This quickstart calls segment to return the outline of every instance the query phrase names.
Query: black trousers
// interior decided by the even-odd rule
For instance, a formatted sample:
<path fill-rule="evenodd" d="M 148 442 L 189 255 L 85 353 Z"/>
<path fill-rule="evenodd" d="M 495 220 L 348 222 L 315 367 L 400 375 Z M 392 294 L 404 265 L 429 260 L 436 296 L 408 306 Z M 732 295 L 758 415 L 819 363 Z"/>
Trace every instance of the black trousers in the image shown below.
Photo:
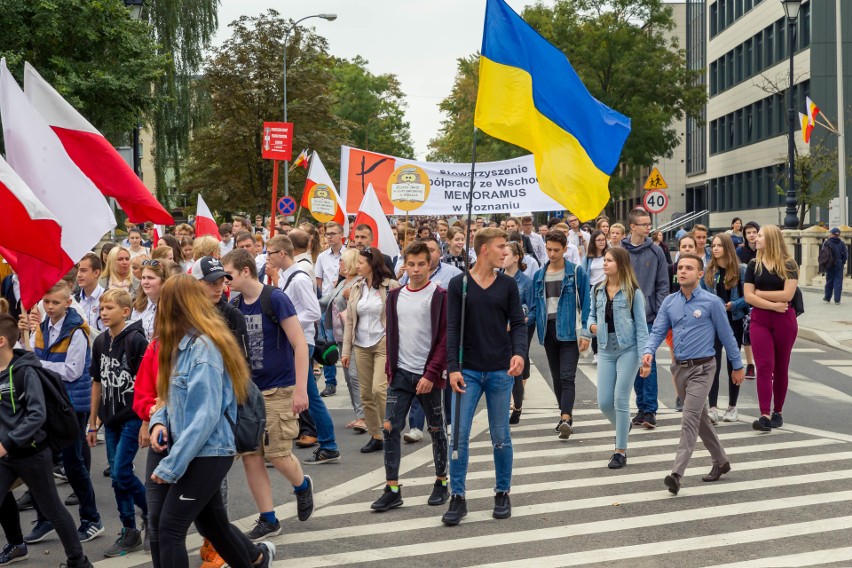
<path fill-rule="evenodd" d="M 717 336 L 715 339 L 715 352 L 716 366 L 713 383 L 710 389 L 708 399 L 711 407 L 717 407 L 720 384 L 720 379 L 721 363 L 723 347 Z M 740 385 L 734 384 L 731 378 L 733 369 L 731 361 L 727 359 L 729 406 L 736 406 L 737 404 Z M 729 323 L 734 334 L 738 347 L 742 348 L 743 340 L 743 320 L 733 320 L 729 319 Z"/>
<path fill-rule="evenodd" d="M 434 388 L 427 394 L 416 394 L 416 387 L 421 376 L 401 369 L 396 372 L 388 388 L 386 406 L 386 419 L 390 424 L 390 430 L 384 429 L 384 455 L 387 480 L 398 480 L 401 455 L 400 437 L 413 400 L 418 399 L 425 414 L 427 426 L 432 439 L 433 458 L 437 477 L 446 477 L 448 469 L 448 442 L 443 413 L 443 389 Z"/>
<path fill-rule="evenodd" d="M 575 400 L 575 383 L 576 371 L 579 359 L 579 349 L 576 341 L 559 341 L 556 337 L 556 320 L 548 320 L 544 346 L 553 383 L 554 391 L 561 413 L 573 416 L 573 408 Z"/>
<path fill-rule="evenodd" d="M 9 501 L 14 502 L 9 491 L 16 479 L 20 477 L 28 487 L 34 502 L 47 521 L 51 522 L 61 541 L 70 566 L 76 566 L 82 564 L 85 558 L 73 518 L 60 500 L 53 475 L 52 456 L 50 450 L 43 450 L 33 455 L 21 458 L 8 456 L 0 460 L 0 494 L 5 495 L 1 511 L 4 518 L 2 524 L 4 530 L 14 525 Z M 20 536 L 20 519 L 17 520 L 17 533 L 13 535 L 7 533 L 8 538 Z M 13 514 L 17 517 L 18 513 L 16 506 Z M 21 535 L 20 542 L 24 541 Z"/>
<path fill-rule="evenodd" d="M 233 456 L 213 457 L 198 457 L 191 461 L 183 476 L 175 484 L 157 484 L 149 478 L 164 456 L 150 449 L 146 469 L 146 489 L 149 512 L 149 536 L 151 547 L 152 561 L 155 568 L 188 568 L 189 564 L 185 541 L 188 529 L 193 522 L 201 535 L 210 540 L 215 549 L 231 568 L 250 568 L 262 551 L 229 522 L 220 487 L 234 461 Z"/>

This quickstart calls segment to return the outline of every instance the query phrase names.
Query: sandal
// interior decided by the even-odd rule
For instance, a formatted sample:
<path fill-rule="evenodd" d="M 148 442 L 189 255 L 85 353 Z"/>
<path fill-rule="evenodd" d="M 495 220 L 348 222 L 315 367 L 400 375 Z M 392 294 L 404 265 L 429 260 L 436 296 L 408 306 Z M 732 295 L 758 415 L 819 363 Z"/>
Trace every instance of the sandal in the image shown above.
<path fill-rule="evenodd" d="M 357 422 L 358 422 L 357 419 L 352 421 L 351 421 L 345 425 L 345 428 L 348 429 L 353 429 Z"/>
<path fill-rule="evenodd" d="M 368 430 L 366 426 L 365 421 L 361 419 L 357 419 L 359 420 L 355 420 L 352 429 L 357 433 L 362 434 L 367 432 Z"/>

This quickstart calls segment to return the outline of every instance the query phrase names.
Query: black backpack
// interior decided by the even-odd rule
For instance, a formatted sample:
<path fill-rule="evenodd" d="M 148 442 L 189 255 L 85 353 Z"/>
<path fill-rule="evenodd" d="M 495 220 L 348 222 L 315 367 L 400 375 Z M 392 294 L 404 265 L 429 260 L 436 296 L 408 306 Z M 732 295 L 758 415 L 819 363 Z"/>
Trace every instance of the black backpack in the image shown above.
<path fill-rule="evenodd" d="M 834 266 L 835 262 L 834 253 L 831 247 L 826 240 L 820 250 L 818 257 L 818 262 L 820 269 L 825 270 Z"/>
<path fill-rule="evenodd" d="M 237 453 L 243 453 L 256 452 L 263 446 L 266 429 L 266 416 L 264 396 L 253 381 L 249 379 L 246 400 L 242 405 L 238 404 L 236 420 L 232 419 L 226 411 L 225 417 L 233 430 Z"/>
<path fill-rule="evenodd" d="M 41 381 L 44 394 L 46 414 L 47 418 L 43 427 L 47 437 L 46 441 L 51 449 L 57 451 L 61 450 L 75 442 L 80 436 L 80 430 L 75 410 L 62 380 L 58 374 L 41 366 L 34 366 L 33 368 Z"/>

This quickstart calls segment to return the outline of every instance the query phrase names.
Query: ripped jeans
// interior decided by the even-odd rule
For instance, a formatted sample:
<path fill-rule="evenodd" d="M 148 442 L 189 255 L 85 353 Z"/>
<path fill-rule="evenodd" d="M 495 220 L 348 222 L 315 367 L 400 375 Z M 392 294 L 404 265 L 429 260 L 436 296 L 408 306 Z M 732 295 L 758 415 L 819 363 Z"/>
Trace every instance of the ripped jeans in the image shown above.
<path fill-rule="evenodd" d="M 448 464 L 448 442 L 443 414 L 443 389 L 433 388 L 428 394 L 416 395 L 416 388 L 421 376 L 399 368 L 387 389 L 386 412 L 385 422 L 390 424 L 390 430 L 383 428 L 384 440 L 384 457 L 387 480 L 398 480 L 401 457 L 401 445 L 400 440 L 413 399 L 418 399 L 425 413 L 428 430 L 432 437 L 432 445 L 436 476 L 443 478 L 447 476 Z"/>

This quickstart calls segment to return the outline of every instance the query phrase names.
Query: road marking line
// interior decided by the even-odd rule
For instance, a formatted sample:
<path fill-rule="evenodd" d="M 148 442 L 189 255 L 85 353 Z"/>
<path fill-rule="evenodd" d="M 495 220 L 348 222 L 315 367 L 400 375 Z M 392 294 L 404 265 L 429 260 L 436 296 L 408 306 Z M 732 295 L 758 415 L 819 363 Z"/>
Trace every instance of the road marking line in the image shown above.
<path fill-rule="evenodd" d="M 539 431 L 546 427 L 553 432 L 553 428 L 558 421 L 555 416 L 553 419 L 545 422 L 533 423 L 528 423 L 511 427 L 511 431 L 512 435 L 519 432 Z M 577 421 L 577 426 L 582 427 L 584 430 L 589 427 L 604 426 L 611 427 L 611 422 L 605 418 L 599 420 Z M 680 420 L 681 413 L 666 413 L 657 415 L 658 422 L 661 420 Z M 600 416 L 600 410 L 596 413 Z M 577 416 L 575 410 L 575 417 Z"/>
<path fill-rule="evenodd" d="M 760 559 L 756 559 L 720 565 L 716 565 L 708 568 L 762 568 L 766 566 L 772 566 L 775 568 L 798 568 L 802 566 L 811 566 L 848 561 L 852 560 L 852 547 L 846 547 L 808 552 Z"/>
<path fill-rule="evenodd" d="M 822 399 L 828 402 L 847 404 L 852 403 L 852 396 L 844 392 L 814 380 L 800 373 L 789 371 L 790 378 L 796 380 L 790 380 L 788 386 L 789 390 L 801 396 L 812 398 Z"/>

